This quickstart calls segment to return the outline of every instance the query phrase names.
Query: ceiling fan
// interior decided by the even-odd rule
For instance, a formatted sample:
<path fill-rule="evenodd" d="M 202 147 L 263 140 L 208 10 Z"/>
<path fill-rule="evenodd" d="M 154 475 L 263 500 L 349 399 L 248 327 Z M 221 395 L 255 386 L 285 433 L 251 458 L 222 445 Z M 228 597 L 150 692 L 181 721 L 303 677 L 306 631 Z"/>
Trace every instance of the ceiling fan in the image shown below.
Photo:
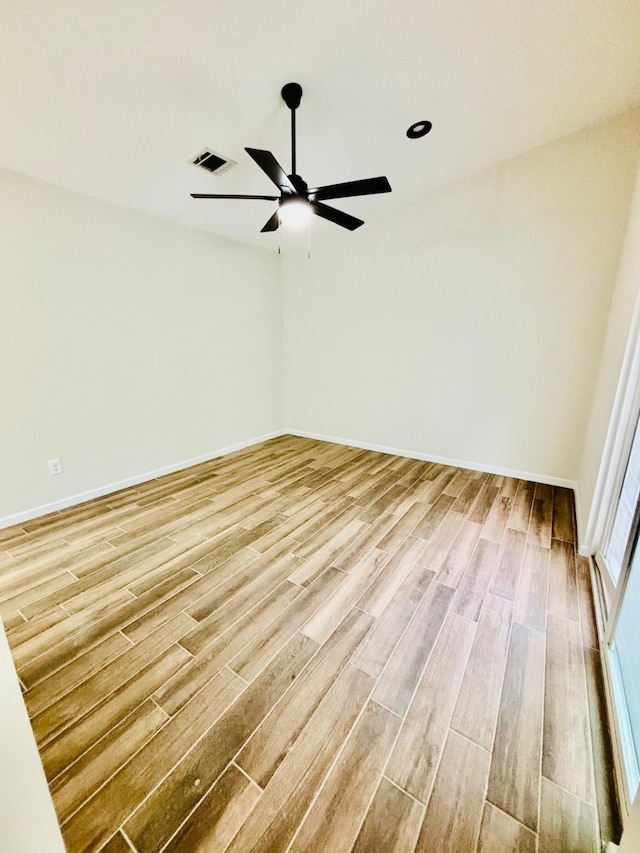
<path fill-rule="evenodd" d="M 282 222 L 289 224 L 303 224 L 314 214 L 352 231 L 363 225 L 364 221 L 323 203 L 327 200 L 390 192 L 391 187 L 386 177 L 378 177 L 310 188 L 296 170 L 296 125 L 295 116 L 302 97 L 302 87 L 297 83 L 288 83 L 281 89 L 281 96 L 291 112 L 292 173 L 288 176 L 270 151 L 246 147 L 246 151 L 280 191 L 280 196 L 211 194 L 193 193 L 191 197 L 201 199 L 244 199 L 278 201 L 278 208 L 262 228 L 261 232 L 276 231 Z"/>

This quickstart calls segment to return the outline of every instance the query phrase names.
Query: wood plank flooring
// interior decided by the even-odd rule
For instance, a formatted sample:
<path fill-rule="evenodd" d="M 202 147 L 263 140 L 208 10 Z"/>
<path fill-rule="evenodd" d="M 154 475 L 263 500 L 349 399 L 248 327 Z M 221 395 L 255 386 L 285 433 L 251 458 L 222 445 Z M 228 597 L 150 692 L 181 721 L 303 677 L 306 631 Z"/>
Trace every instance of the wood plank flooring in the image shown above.
<path fill-rule="evenodd" d="M 368 853 L 495 853 L 499 851 L 596 853 L 618 830 L 587 563 L 576 555 L 573 499 L 568 490 L 300 438 L 285 436 L 0 533 L 0 608 L 68 853 L 151 853 L 317 851 Z"/>

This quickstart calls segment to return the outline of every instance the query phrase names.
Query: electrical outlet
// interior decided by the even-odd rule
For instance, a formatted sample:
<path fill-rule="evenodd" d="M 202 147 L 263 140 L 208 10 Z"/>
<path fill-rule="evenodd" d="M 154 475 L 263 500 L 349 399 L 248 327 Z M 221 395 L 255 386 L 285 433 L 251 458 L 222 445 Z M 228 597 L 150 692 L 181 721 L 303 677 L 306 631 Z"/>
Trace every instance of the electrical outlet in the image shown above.
<path fill-rule="evenodd" d="M 62 473 L 62 465 L 61 461 L 58 457 L 57 459 L 52 459 L 48 461 L 48 467 L 50 475 L 57 475 Z"/>
<path fill-rule="evenodd" d="M 313 415 L 313 411 L 311 407 L 307 408 L 307 416 L 308 418 L 312 418 Z"/>

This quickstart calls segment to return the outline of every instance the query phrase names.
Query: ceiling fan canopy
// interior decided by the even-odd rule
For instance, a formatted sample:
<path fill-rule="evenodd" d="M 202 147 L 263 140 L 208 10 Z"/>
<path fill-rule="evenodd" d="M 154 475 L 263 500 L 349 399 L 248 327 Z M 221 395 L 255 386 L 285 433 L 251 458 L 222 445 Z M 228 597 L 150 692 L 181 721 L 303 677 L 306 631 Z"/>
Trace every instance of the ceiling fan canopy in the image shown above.
<path fill-rule="evenodd" d="M 323 203 L 328 200 L 391 192 L 391 187 L 387 178 L 383 176 L 311 188 L 297 172 L 296 155 L 296 111 L 300 104 L 303 90 L 300 84 L 291 82 L 282 87 L 281 95 L 291 113 L 291 131 L 292 173 L 287 174 L 270 151 L 248 147 L 244 149 L 278 189 L 280 195 L 241 195 L 192 193 L 191 197 L 199 199 L 243 199 L 277 201 L 279 206 L 262 228 L 261 232 L 277 231 L 281 223 L 308 220 L 313 214 L 352 231 L 364 224 L 363 220 Z"/>

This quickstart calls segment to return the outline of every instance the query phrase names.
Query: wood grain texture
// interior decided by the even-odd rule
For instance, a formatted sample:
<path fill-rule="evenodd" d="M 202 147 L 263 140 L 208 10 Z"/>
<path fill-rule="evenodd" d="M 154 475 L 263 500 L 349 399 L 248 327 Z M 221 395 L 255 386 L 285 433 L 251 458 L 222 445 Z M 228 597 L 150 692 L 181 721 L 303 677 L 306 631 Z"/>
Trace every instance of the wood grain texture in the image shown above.
<path fill-rule="evenodd" d="M 163 682 L 174 675 L 190 658 L 189 654 L 179 646 L 175 645 L 166 650 L 140 672 L 133 675 L 123 686 L 107 697 L 87 714 L 81 717 L 54 739 L 41 748 L 40 752 L 45 773 L 49 780 L 53 779 L 70 763 L 74 761 L 124 719 L 139 705 L 146 701 Z"/>
<path fill-rule="evenodd" d="M 3 616 L 0 616 L 0 620 L 6 633 L 8 633 L 21 625 L 25 624 L 25 618 L 19 612 L 11 610 L 6 610 Z"/>
<path fill-rule="evenodd" d="M 287 754 L 289 750 L 348 662 L 370 627 L 373 620 L 366 614 L 355 610 L 350 613 L 320 650 L 311 663 L 259 726 L 237 757 L 236 761 L 260 786 L 265 787 Z"/>
<path fill-rule="evenodd" d="M 449 511 L 434 534 L 427 542 L 419 559 L 420 564 L 437 572 L 448 555 L 452 544 L 466 520 L 466 516 L 460 513 Z"/>
<path fill-rule="evenodd" d="M 345 572 L 349 572 L 378 545 L 389 531 L 393 528 L 396 521 L 395 517 L 389 513 L 384 513 L 356 538 L 353 543 L 334 560 L 333 565 Z"/>
<path fill-rule="evenodd" d="M 473 505 L 468 517 L 470 521 L 483 525 L 485 522 L 498 494 L 498 486 L 488 483 L 484 483 Z"/>
<path fill-rule="evenodd" d="M 595 807 L 576 797 L 588 772 L 604 835 L 615 838 L 616 819 L 587 559 L 576 557 L 572 493 L 533 483 L 297 437 L 283 436 L 0 532 L 0 608 L 69 853 L 232 851 L 343 850 L 414 853 L 416 849 L 532 850 L 543 843 L 598 843 Z M 541 776 L 543 729 L 546 771 L 568 788 L 550 789 L 538 822 L 539 786 L 555 784 Z M 546 807 L 561 808 L 567 795 L 568 829 L 558 826 Z"/>
<path fill-rule="evenodd" d="M 549 567 L 549 550 L 535 545 L 527 544 L 525 549 L 514 614 L 514 621 L 543 632 L 546 626 Z"/>
<path fill-rule="evenodd" d="M 105 846 L 100 849 L 100 853 L 131 853 L 132 849 L 120 832 L 113 836 L 109 842 Z"/>
<path fill-rule="evenodd" d="M 133 711 L 55 779 L 51 785 L 51 793 L 59 820 L 63 822 L 81 805 L 86 796 L 86 790 L 96 790 L 120 768 L 121 755 L 129 751 L 134 753 L 140 748 L 160 729 L 167 719 L 167 715 L 149 699 Z"/>
<path fill-rule="evenodd" d="M 496 567 L 490 588 L 490 593 L 515 601 L 521 572 L 526 540 L 526 534 L 512 529 L 506 529 L 502 540 Z"/>
<path fill-rule="evenodd" d="M 446 742 L 416 848 L 416 853 L 430 853 L 435 847 L 443 853 L 473 853 L 478 838 L 490 761 L 490 753 L 455 732 L 450 732 Z"/>
<path fill-rule="evenodd" d="M 471 478 L 471 472 L 465 469 L 459 469 L 453 478 L 444 488 L 442 493 L 455 497 L 459 497 Z"/>
<path fill-rule="evenodd" d="M 121 654 L 132 647 L 132 643 L 125 638 L 120 632 L 111 635 L 84 654 L 59 670 L 54 676 L 42 682 L 28 691 L 25 697 L 25 703 L 32 719 L 43 710 L 75 687 L 95 674 Z"/>
<path fill-rule="evenodd" d="M 553 506 L 553 487 L 545 484 L 536 483 L 535 488 L 530 522 L 528 530 L 527 541 L 533 544 L 546 548 L 550 547 L 552 528 Z"/>
<path fill-rule="evenodd" d="M 316 550 L 308 549 L 304 551 L 305 560 L 290 576 L 291 581 L 302 586 L 307 586 L 328 568 L 340 555 L 363 531 L 368 530 L 368 525 L 357 519 L 353 519 L 342 528 L 338 527 L 336 532 L 326 543 Z M 338 525 L 341 521 L 341 517 L 333 524 Z M 297 550 L 296 555 L 304 556 Z"/>
<path fill-rule="evenodd" d="M 140 807 L 124 824 L 124 830 L 140 853 L 155 853 L 170 839 L 271 708 L 290 686 L 317 650 L 317 644 L 303 635 L 297 635 L 279 654 L 276 658 L 178 763 Z"/>
<path fill-rule="evenodd" d="M 389 603 L 422 552 L 423 544 L 420 540 L 410 536 L 398 547 L 392 558 L 356 602 L 356 606 L 376 617 L 381 616 Z"/>
<path fill-rule="evenodd" d="M 579 607 L 577 587 L 576 562 L 574 548 L 572 544 L 561 540 L 551 539 L 549 574 L 549 612 L 561 617 L 578 622 L 579 618 Z"/>
<path fill-rule="evenodd" d="M 549 614 L 547 632 L 545 678 L 545 698 L 542 774 L 563 788 L 591 804 L 595 804 L 592 777 L 592 761 L 584 664 L 579 624 Z"/>
<path fill-rule="evenodd" d="M 507 526 L 512 529 L 519 530 L 526 533 L 528 531 L 531 513 L 535 492 L 535 484 L 528 481 L 520 481 L 518 487 Z"/>
<path fill-rule="evenodd" d="M 514 623 L 509 648 L 488 786 L 487 800 L 511 815 L 534 831 L 538 828 L 540 774 L 542 742 L 543 693 L 545 644 L 543 635 L 526 626 Z"/>
<path fill-rule="evenodd" d="M 388 780 L 382 777 L 353 847 L 353 853 L 404 853 L 408 850 L 414 850 L 426 808 Z"/>
<path fill-rule="evenodd" d="M 420 565 L 415 565 L 370 631 L 366 638 L 354 654 L 353 663 L 357 666 L 375 677 L 379 676 L 383 670 L 434 577 L 434 573 Z M 448 593 L 448 597 L 452 599 L 452 593 Z"/>
<path fill-rule="evenodd" d="M 415 690 L 448 612 L 454 594 L 450 588 L 434 583 L 428 589 L 378 681 L 373 694 L 374 699 L 400 716 L 404 716 L 411 702 Z"/>
<path fill-rule="evenodd" d="M 302 627 L 305 623 L 345 580 L 346 574 L 331 567 L 318 578 L 285 610 L 264 628 L 231 660 L 230 667 L 246 681 L 252 681 L 278 652 Z"/>
<path fill-rule="evenodd" d="M 275 853 L 286 850 L 314 797 L 325 778 L 337 754 L 365 705 L 375 679 L 349 665 L 337 680 L 309 724 L 293 746 L 265 789 L 262 797 L 229 847 L 229 853 Z"/>
<path fill-rule="evenodd" d="M 183 614 L 178 614 L 171 623 L 151 635 L 139 644 L 128 648 L 125 652 L 52 704 L 44 711 L 32 718 L 32 727 L 39 744 L 45 744 L 52 740 L 73 723 L 86 714 L 99 704 L 99 697 L 118 691 L 134 677 L 138 680 L 148 666 L 173 646 L 189 629 L 192 621 Z M 179 654 L 177 658 L 180 666 L 190 660 L 187 654 Z M 164 658 L 163 663 L 169 662 Z"/>
<path fill-rule="evenodd" d="M 212 851 L 223 850 L 232 839 L 260 797 L 261 789 L 234 765 L 230 764 L 199 805 L 189 820 L 165 848 L 165 853 L 195 853 L 195 851 Z"/>
<path fill-rule="evenodd" d="M 600 852 L 597 837 L 597 824 L 595 808 L 577 798 L 543 777 L 541 791 L 541 796 L 539 849 L 540 853 L 594 853 Z"/>
<path fill-rule="evenodd" d="M 440 582 L 452 587 L 457 587 L 464 574 L 467 564 L 470 559 L 482 530 L 482 525 L 465 519 L 458 534 L 438 570 L 437 577 Z M 435 565 L 435 560 L 431 560 L 431 567 L 439 568 Z"/>
<path fill-rule="evenodd" d="M 230 627 L 242 616 L 260 604 L 264 598 L 274 586 L 287 579 L 299 564 L 298 558 L 290 553 L 273 562 L 253 579 L 238 581 L 238 587 L 228 597 L 221 592 L 221 598 L 214 603 L 208 602 L 207 607 L 212 609 L 182 640 L 181 644 L 194 655 L 198 654 L 218 636 Z M 187 613 L 196 618 L 191 608 Z"/>
<path fill-rule="evenodd" d="M 203 685 L 234 659 L 238 652 L 246 647 L 265 627 L 269 627 L 301 594 L 301 589 L 286 580 L 265 597 L 258 613 L 251 611 L 233 625 L 232 629 L 221 634 L 198 655 L 184 665 L 173 677 L 169 679 L 153 694 L 153 698 L 168 714 L 173 715 L 191 699 Z M 284 646 L 284 640 L 277 648 Z"/>
<path fill-rule="evenodd" d="M 484 809 L 477 849 L 477 853 L 528 853 L 537 853 L 537 836 L 529 829 L 491 804 L 487 802 Z"/>
<path fill-rule="evenodd" d="M 291 853 L 321 852 L 328 849 L 337 852 L 350 850 L 355 840 L 379 778 L 401 723 L 398 717 L 374 702 L 369 701 L 347 741 L 311 809 L 305 818 L 290 849 Z"/>
<path fill-rule="evenodd" d="M 442 494 L 438 497 L 430 508 L 425 514 L 414 530 L 413 535 L 422 539 L 429 539 L 435 532 L 450 508 L 455 503 L 455 499 L 451 496 Z"/>
<path fill-rule="evenodd" d="M 573 496 L 570 490 L 566 488 L 554 487 L 553 502 L 552 538 L 558 539 L 570 542 L 575 544 L 575 522 Z"/>
<path fill-rule="evenodd" d="M 68 821 L 62 824 L 63 837 L 68 851 L 82 851 L 99 847 L 118 828 L 190 748 L 195 739 L 203 735 L 234 698 L 240 694 L 243 686 L 239 678 L 227 670 L 222 670 L 182 711 L 173 718 L 138 752 L 133 755 L 103 787 L 93 792 Z"/>
<path fill-rule="evenodd" d="M 397 785 L 423 803 L 427 802 L 431 792 L 440 757 L 445 741 L 451 717 L 475 632 L 475 624 L 453 614 L 449 614 L 432 652 L 412 702 L 385 773 Z"/>
<path fill-rule="evenodd" d="M 363 593 L 377 576 L 390 558 L 388 553 L 375 548 L 370 554 L 354 567 L 348 576 L 330 597 L 318 609 L 302 628 L 303 633 L 320 643 L 325 642 L 339 624 L 345 613 L 356 603 Z"/>
<path fill-rule="evenodd" d="M 424 515 L 427 507 L 421 503 L 416 501 L 402 514 L 398 520 L 380 540 L 376 545 L 379 549 L 392 553 L 396 553 L 397 549 L 406 539 L 412 532 L 419 521 Z"/>
<path fill-rule="evenodd" d="M 479 617 L 485 597 L 491 581 L 499 549 L 497 544 L 481 538 L 478 542 L 465 571 L 452 605 L 452 611 L 473 621 L 477 621 Z"/>
<path fill-rule="evenodd" d="M 451 725 L 456 730 L 488 751 L 492 749 L 501 695 L 508 645 L 510 636 L 513 607 L 511 602 L 491 595 L 487 595 L 456 705 Z"/>
<path fill-rule="evenodd" d="M 518 486 L 518 480 L 514 478 L 505 477 L 484 524 L 483 533 L 484 538 L 501 543 L 513 506 Z"/>
<path fill-rule="evenodd" d="M 482 488 L 484 475 L 476 476 L 480 472 L 475 472 L 469 478 L 460 495 L 455 502 L 454 507 L 455 511 L 469 515 L 470 512 Z"/>

